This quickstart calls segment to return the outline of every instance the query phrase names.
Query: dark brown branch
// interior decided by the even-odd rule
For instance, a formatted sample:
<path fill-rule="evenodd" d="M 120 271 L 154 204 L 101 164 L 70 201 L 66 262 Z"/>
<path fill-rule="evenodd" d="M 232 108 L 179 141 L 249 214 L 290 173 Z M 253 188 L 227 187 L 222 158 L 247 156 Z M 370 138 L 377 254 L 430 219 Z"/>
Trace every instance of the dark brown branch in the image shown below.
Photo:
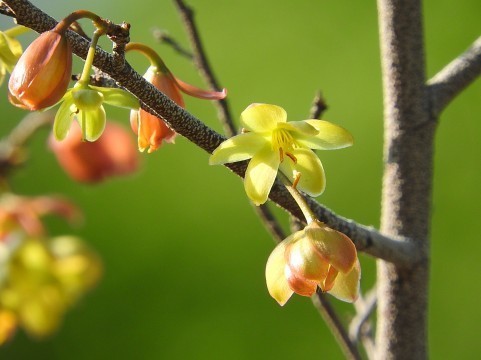
<path fill-rule="evenodd" d="M 315 96 L 311 106 L 309 118 L 312 119 L 319 119 L 321 118 L 323 113 L 328 109 L 328 107 L 320 91 L 318 91 Z"/>
<path fill-rule="evenodd" d="M 208 127 L 198 119 L 177 105 L 149 83 L 125 61 L 122 68 L 118 68 L 113 56 L 100 49 L 97 49 L 94 65 L 110 76 L 120 85 L 139 98 L 144 108 L 159 117 L 165 119 L 174 130 L 207 152 L 212 153 L 225 138 Z M 312 199 L 307 199 L 308 203 L 318 218 L 329 226 L 344 233 L 352 239 L 358 249 L 371 255 L 394 263 L 407 264 L 419 261 L 420 255 L 416 248 L 409 242 L 387 237 L 372 228 L 357 224 L 353 221 L 338 216 Z M 17 22 L 38 32 L 44 32 L 54 27 L 57 22 L 52 18 L 25 0 L 7 0 L 3 1 L 17 14 Z M 280 182 L 275 182 L 269 198 L 299 219 L 303 219 L 302 213 L 286 189 Z M 72 46 L 73 52 L 81 58 L 85 58 L 89 45 L 88 41 L 72 31 L 67 31 L 67 36 Z M 245 161 L 227 165 L 230 169 L 238 175 L 243 177 L 246 167 Z"/>
<path fill-rule="evenodd" d="M 336 338 L 347 359 L 362 359 L 357 348 L 351 340 L 343 325 L 329 301 L 324 293 L 318 288 L 316 294 L 312 296 L 313 303 Z"/>
<path fill-rule="evenodd" d="M 194 12 L 191 7 L 186 5 L 183 0 L 174 0 L 182 19 L 190 40 L 193 49 L 194 61 L 211 90 L 218 91 L 221 87 L 215 76 L 205 53 L 200 36 L 194 18 Z M 224 128 L 224 132 L 229 138 L 238 132 L 237 131 L 232 118 L 227 101 L 223 99 L 217 101 L 218 107 L 219 117 L 221 120 Z"/>
<path fill-rule="evenodd" d="M 455 97 L 478 77 L 481 75 L 481 36 L 471 46 L 471 47 L 447 65 L 432 78 L 428 82 L 428 87 L 431 104 L 431 109 L 433 116 L 437 117 L 442 111 Z"/>

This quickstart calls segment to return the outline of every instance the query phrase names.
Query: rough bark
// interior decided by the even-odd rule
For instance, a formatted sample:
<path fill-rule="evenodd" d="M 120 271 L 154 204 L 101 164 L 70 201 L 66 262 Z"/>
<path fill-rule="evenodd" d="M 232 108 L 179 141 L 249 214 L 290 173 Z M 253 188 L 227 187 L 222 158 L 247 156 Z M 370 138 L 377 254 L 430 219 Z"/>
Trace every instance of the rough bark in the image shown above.
<path fill-rule="evenodd" d="M 382 203 L 381 232 L 386 235 L 403 238 L 415 245 L 422 260 L 407 267 L 397 265 L 378 259 L 378 320 L 376 341 L 377 359 L 427 359 L 427 317 L 429 262 L 428 258 L 433 156 L 433 140 L 436 123 L 431 116 L 425 83 L 425 72 L 421 0 L 378 0 L 384 98 L 384 121 L 385 125 L 384 168 Z"/>

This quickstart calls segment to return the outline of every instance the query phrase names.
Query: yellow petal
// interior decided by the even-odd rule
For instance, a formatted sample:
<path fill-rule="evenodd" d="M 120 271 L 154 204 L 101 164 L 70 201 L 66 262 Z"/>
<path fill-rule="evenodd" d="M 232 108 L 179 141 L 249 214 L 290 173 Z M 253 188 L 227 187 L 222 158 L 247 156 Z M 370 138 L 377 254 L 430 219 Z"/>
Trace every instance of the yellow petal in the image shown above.
<path fill-rule="evenodd" d="M 319 226 L 315 221 L 305 228 L 306 235 L 311 241 L 321 256 L 339 271 L 344 274 L 350 271 L 357 261 L 357 251 L 352 241 L 345 235 L 335 230 L 329 228 L 323 225 Z"/>
<path fill-rule="evenodd" d="M 298 231 L 279 243 L 270 255 L 267 262 L 265 274 L 267 287 L 270 295 L 282 306 L 286 303 L 293 293 L 289 286 L 285 273 L 286 262 L 285 257 L 285 250 L 287 245 L 292 241 L 302 235 L 303 231 Z"/>
<path fill-rule="evenodd" d="M 104 130 L 106 125 L 106 115 L 103 106 L 98 107 L 91 110 L 85 111 L 81 110 L 77 116 L 77 119 L 82 130 L 83 139 L 92 142 L 96 140 L 100 137 Z"/>
<path fill-rule="evenodd" d="M 306 120 L 304 121 L 318 130 L 318 134 L 314 136 L 307 136 L 303 134 L 298 134 L 300 135 L 295 137 L 299 144 L 312 149 L 329 150 L 338 149 L 350 146 L 353 144 L 353 137 L 347 130 L 339 126 L 324 120 Z"/>
<path fill-rule="evenodd" d="M 301 175 L 297 188 L 312 196 L 319 196 L 324 191 L 326 182 L 324 170 L 321 162 L 315 153 L 311 149 L 297 148 L 292 151 L 292 154 L 297 160 L 295 164 L 291 159 L 286 159 L 280 164 L 280 168 L 283 173 L 291 179 L 293 180 L 299 172 Z"/>
<path fill-rule="evenodd" d="M 347 274 L 339 273 L 331 290 L 328 291 L 328 293 L 339 299 L 343 301 L 350 302 L 354 302 L 358 297 L 359 293 L 360 281 L 361 273 L 360 264 L 357 259 L 355 264 L 351 271 Z"/>
<path fill-rule="evenodd" d="M 276 105 L 264 104 L 251 104 L 241 113 L 241 124 L 250 131 L 263 133 L 271 131 L 277 127 L 277 123 L 285 123 L 287 120 L 287 115 L 284 109 Z"/>
<path fill-rule="evenodd" d="M 60 141 L 64 139 L 68 134 L 72 122 L 73 116 L 71 109 L 73 102 L 72 96 L 70 91 L 64 96 L 64 100 L 57 111 L 54 122 L 53 128 L 53 132 L 56 139 Z"/>
<path fill-rule="evenodd" d="M 311 125 L 305 121 L 289 121 L 291 122 L 283 123 L 279 123 L 277 127 L 282 128 L 291 131 L 296 138 L 298 134 L 300 134 L 311 137 L 316 136 L 319 132 L 319 131 Z"/>
<path fill-rule="evenodd" d="M 268 196 L 276 177 L 280 161 L 279 154 L 273 151 L 269 143 L 266 146 L 254 155 L 247 168 L 244 181 L 245 190 L 249 198 L 257 205 L 264 204 L 267 200 Z"/>
<path fill-rule="evenodd" d="M 228 139 L 220 144 L 214 151 L 209 160 L 209 164 L 214 165 L 235 162 L 245 160 L 253 157 L 256 152 L 266 145 L 267 140 L 258 134 L 254 133 L 243 133 Z"/>

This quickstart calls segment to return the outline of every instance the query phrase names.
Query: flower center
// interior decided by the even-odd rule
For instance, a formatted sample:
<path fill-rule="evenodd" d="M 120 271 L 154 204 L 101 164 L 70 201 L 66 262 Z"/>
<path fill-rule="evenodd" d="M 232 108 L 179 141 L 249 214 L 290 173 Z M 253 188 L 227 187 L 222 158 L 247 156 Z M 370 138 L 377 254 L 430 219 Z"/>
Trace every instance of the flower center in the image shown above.
<path fill-rule="evenodd" d="M 284 159 L 284 155 L 288 156 L 295 164 L 297 161 L 296 157 L 292 153 L 295 145 L 295 141 L 290 132 L 285 129 L 279 128 L 274 130 L 273 130 L 271 139 L 272 145 L 273 150 L 279 152 L 280 159 L 281 163 Z"/>

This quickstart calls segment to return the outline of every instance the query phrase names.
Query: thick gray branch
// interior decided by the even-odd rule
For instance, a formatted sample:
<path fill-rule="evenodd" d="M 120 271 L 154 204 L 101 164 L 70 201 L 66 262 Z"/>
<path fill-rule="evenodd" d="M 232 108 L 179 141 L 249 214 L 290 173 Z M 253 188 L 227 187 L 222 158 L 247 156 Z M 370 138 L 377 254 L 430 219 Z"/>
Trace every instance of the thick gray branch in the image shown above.
<path fill-rule="evenodd" d="M 413 266 L 403 267 L 378 261 L 378 318 L 376 340 L 377 359 L 427 359 L 427 308 L 429 264 L 428 260 L 433 158 L 433 143 L 436 120 L 431 116 L 425 82 L 425 71 L 421 0 L 378 0 L 379 21 L 383 77 L 385 138 L 384 145 L 384 169 L 382 199 L 381 229 L 385 234 L 409 238 L 425 256 L 424 261 Z"/>
<path fill-rule="evenodd" d="M 481 73 L 481 36 L 471 46 L 471 47 L 462 54 L 447 65 L 432 78 L 428 82 L 428 87 L 431 103 L 431 109 L 433 116 L 437 117 L 442 111 L 455 97 L 478 77 Z"/>
<path fill-rule="evenodd" d="M 175 131 L 188 139 L 210 154 L 225 138 L 208 127 L 198 119 L 177 105 L 149 83 L 126 62 L 122 62 L 120 67 L 118 59 L 101 49 L 97 49 L 94 65 L 113 78 L 118 84 L 138 97 L 145 109 L 166 120 Z M 422 258 L 422 254 L 408 242 L 384 236 L 374 229 L 357 224 L 353 221 L 338 216 L 328 209 L 323 207 L 313 199 L 309 199 L 309 204 L 320 220 L 349 236 L 359 250 L 371 255 L 395 263 L 406 264 L 415 262 Z M 8 5 L 16 15 L 17 22 L 38 32 L 42 32 L 52 29 L 57 22 L 27 1 L 23 0 L 5 0 L 4 3 Z M 303 219 L 302 213 L 295 202 L 281 183 L 277 181 L 270 194 L 270 199 L 299 219 Z M 67 35 L 72 46 L 73 52 L 81 58 L 85 58 L 89 44 L 87 40 L 70 30 Z M 246 168 L 246 162 L 242 162 L 227 165 L 230 169 L 243 178 Z"/>

